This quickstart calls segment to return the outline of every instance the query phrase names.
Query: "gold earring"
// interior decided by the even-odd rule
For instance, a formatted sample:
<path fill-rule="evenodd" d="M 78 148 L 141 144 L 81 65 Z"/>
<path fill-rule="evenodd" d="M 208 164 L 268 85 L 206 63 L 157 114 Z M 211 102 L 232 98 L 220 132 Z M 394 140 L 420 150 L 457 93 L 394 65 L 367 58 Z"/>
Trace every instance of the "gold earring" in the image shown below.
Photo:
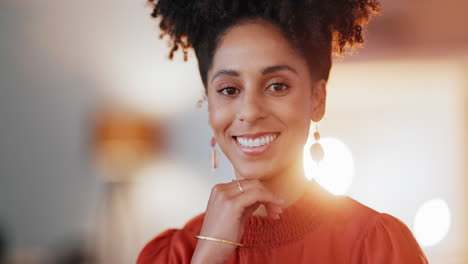
<path fill-rule="evenodd" d="M 314 161 L 318 164 L 319 162 L 323 160 L 324 156 L 324 150 L 322 146 L 319 141 L 320 139 L 320 134 L 318 130 L 318 128 L 319 126 L 317 122 L 315 125 L 315 129 L 314 136 L 315 142 L 311 145 L 310 150 L 311 157 L 313 161 Z"/>

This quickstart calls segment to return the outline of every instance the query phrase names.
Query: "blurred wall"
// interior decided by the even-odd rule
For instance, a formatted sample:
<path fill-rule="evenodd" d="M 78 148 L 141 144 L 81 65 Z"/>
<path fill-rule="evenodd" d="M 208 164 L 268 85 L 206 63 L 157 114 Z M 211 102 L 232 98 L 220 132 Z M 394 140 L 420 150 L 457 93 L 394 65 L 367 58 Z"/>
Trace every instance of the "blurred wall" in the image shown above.
<path fill-rule="evenodd" d="M 30 248 L 37 248 L 58 243 L 63 239 L 80 235 L 89 228 L 97 197 L 99 185 L 90 168 L 87 144 L 87 122 L 95 101 L 94 92 L 95 84 L 84 69 L 72 63 L 68 64 L 49 50 L 63 45 L 50 37 L 52 29 L 39 26 L 43 15 L 39 9 L 30 8 L 26 3 L 0 1 L 0 8 L 0 191 L 0 225 L 5 227 L 8 245 L 11 249 Z M 39 27 L 32 31 L 31 27 Z"/>
<path fill-rule="evenodd" d="M 189 209 L 178 203 L 176 211 L 162 213 L 171 217 L 163 218 L 153 213 L 150 219 L 160 218 L 160 222 L 150 231 L 140 230 L 144 235 L 140 242 L 148 239 L 160 229 L 179 226 L 191 215 L 203 209 L 211 184 L 231 180 L 231 168 L 223 156 L 220 171 L 212 175 L 208 169 L 209 141 L 211 135 L 203 109 L 194 111 L 200 88 L 195 62 L 180 65 L 180 61 L 169 63 L 164 60 L 167 50 L 164 41 L 159 41 L 155 32 L 157 22 L 151 20 L 143 1 L 84 1 L 72 2 L 52 0 L 34 1 L 2 0 L 0 5 L 0 225 L 6 226 L 9 247 L 15 250 L 49 248 L 71 237 L 83 237 L 94 228 L 97 207 L 102 195 L 102 181 L 95 176 L 88 147 L 89 120 L 103 96 L 123 101 L 169 120 L 169 156 L 184 169 L 192 171 L 195 175 L 176 178 L 171 182 L 156 181 L 155 188 L 174 186 L 177 179 L 187 181 L 189 187 L 183 190 L 198 198 Z M 329 91 L 329 119 L 323 123 L 324 135 L 338 135 L 343 125 L 356 128 L 351 133 L 339 135 L 357 151 L 369 137 L 361 132 L 365 127 L 374 143 L 385 143 L 395 132 L 378 122 L 383 117 L 390 118 L 393 125 L 403 125 L 399 136 L 404 138 L 408 132 L 429 133 L 428 140 L 437 139 L 439 169 L 452 161 L 444 153 L 465 141 L 465 154 L 457 157 L 456 164 L 466 169 L 450 167 L 447 171 L 432 172 L 430 182 L 443 185 L 423 185 L 436 192 L 447 195 L 456 208 L 462 208 L 467 200 L 467 148 L 467 74 L 468 32 L 465 28 L 464 10 L 468 9 L 468 2 L 459 0 L 439 1 L 382 1 L 385 15 L 376 18 L 369 29 L 369 38 L 362 50 L 356 55 L 337 60 L 337 65 L 344 63 L 336 70 L 346 77 L 346 72 L 352 72 L 356 62 L 367 63 L 380 62 L 382 71 L 389 71 L 384 80 L 401 79 L 395 85 L 403 85 L 406 80 L 402 77 L 426 63 L 434 65 L 416 75 L 421 78 L 437 75 L 437 67 L 444 68 L 444 73 L 466 84 L 451 86 L 455 90 L 447 93 L 442 84 L 429 98 L 421 95 L 427 82 L 416 82 L 411 96 L 407 97 L 405 90 L 395 90 L 380 94 L 366 94 L 376 80 L 370 80 L 358 94 L 346 89 L 346 82 L 335 85 L 350 93 L 338 93 L 339 88 Z M 392 193 L 366 191 L 364 180 L 370 180 L 384 190 L 390 176 L 380 182 L 369 177 L 358 179 L 350 190 L 350 195 L 403 218 L 411 228 L 411 217 L 419 204 L 417 200 L 400 207 L 404 200 L 388 201 Z M 455 251 L 460 264 L 466 259 L 466 242 L 459 244 L 467 230 L 462 231 L 463 218 L 461 210 L 454 221 L 458 229 L 449 234 L 448 247 L 457 251 L 427 249 L 436 261 Z M 419 102 L 419 95 L 424 108 L 415 107 L 412 114 L 406 116 L 408 123 L 399 124 L 399 113 L 381 110 L 378 100 L 387 101 L 390 110 L 401 105 L 388 103 L 388 98 L 401 101 L 406 110 L 411 109 L 411 102 Z M 377 166 L 365 170 L 365 158 L 375 150 L 365 149 L 358 158 L 363 165 L 357 173 L 370 176 Z M 417 165 L 411 165 L 420 181 L 424 181 L 423 160 Z M 370 115 L 358 121 L 348 117 L 348 108 L 358 115 L 370 110 Z M 160 108 L 166 101 L 165 107 L 183 105 L 181 109 L 171 109 L 171 113 L 162 113 Z M 425 110 L 441 114 L 431 124 L 431 117 L 424 116 Z M 399 191 L 408 197 L 412 194 L 410 185 Z M 368 79 L 365 68 L 353 77 Z M 167 198 L 177 201 L 179 193 L 171 192 Z M 424 158 L 432 154 L 429 143 L 427 152 L 420 151 Z M 453 188 L 464 186 L 462 191 L 449 194 Z M 190 92 L 180 93 L 178 88 L 191 87 Z M 445 173 L 454 177 L 453 182 L 447 183 Z M 395 148 L 409 146 L 396 141 Z M 149 203 L 145 206 L 158 209 L 158 205 Z M 403 65 L 416 60 L 417 66 Z M 439 95 L 444 104 L 436 104 Z M 385 138 L 375 137 L 379 133 L 384 133 Z M 386 162 L 391 161 L 392 156 L 385 156 Z M 417 141 L 416 147 L 423 145 L 423 141 Z M 461 107 L 446 109 L 454 104 Z M 460 113 L 452 119 L 451 113 Z M 180 94 L 187 95 L 182 99 L 178 99 Z M 451 144 L 443 146 L 446 139 Z M 163 89 L 169 85 L 175 89 Z M 374 106 L 365 102 L 377 102 Z M 465 131 L 461 130 L 465 119 Z M 152 223 L 146 219 L 146 226 Z"/>

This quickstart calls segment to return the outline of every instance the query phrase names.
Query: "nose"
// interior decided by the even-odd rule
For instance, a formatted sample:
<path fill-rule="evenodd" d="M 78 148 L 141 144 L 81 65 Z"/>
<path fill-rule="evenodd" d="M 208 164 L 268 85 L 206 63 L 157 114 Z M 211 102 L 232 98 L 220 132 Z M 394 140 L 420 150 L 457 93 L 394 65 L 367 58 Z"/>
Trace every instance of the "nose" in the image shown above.
<path fill-rule="evenodd" d="M 240 105 L 238 113 L 238 119 L 244 122 L 253 123 L 260 119 L 265 119 L 265 103 L 262 96 L 256 91 L 248 91 L 246 89 L 240 101 Z"/>

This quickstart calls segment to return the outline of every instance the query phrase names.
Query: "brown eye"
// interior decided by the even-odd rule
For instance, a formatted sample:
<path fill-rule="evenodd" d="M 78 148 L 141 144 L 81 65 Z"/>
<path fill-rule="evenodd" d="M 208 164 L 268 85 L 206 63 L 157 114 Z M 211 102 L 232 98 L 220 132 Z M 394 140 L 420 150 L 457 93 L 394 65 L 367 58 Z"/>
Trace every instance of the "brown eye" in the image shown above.
<path fill-rule="evenodd" d="M 218 91 L 218 92 L 222 93 L 226 95 L 230 95 L 230 96 L 234 95 L 238 93 L 238 89 L 233 87 L 228 87 L 224 88 Z"/>
<path fill-rule="evenodd" d="M 275 84 L 271 84 L 268 88 L 268 90 L 279 93 L 286 91 L 286 90 L 290 87 L 285 84 L 279 83 L 273 83 Z"/>

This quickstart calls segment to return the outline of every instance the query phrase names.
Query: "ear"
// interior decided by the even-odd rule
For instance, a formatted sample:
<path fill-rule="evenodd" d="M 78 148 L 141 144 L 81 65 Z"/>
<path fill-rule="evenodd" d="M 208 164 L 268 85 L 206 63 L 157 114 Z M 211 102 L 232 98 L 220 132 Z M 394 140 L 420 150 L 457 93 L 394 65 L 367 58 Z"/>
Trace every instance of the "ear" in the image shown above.
<path fill-rule="evenodd" d="M 326 105 L 326 98 L 327 90 L 326 92 L 327 81 L 323 79 L 322 79 L 315 82 L 312 89 L 312 105 L 311 120 L 315 122 L 319 122 L 323 117 L 325 113 Z"/>

